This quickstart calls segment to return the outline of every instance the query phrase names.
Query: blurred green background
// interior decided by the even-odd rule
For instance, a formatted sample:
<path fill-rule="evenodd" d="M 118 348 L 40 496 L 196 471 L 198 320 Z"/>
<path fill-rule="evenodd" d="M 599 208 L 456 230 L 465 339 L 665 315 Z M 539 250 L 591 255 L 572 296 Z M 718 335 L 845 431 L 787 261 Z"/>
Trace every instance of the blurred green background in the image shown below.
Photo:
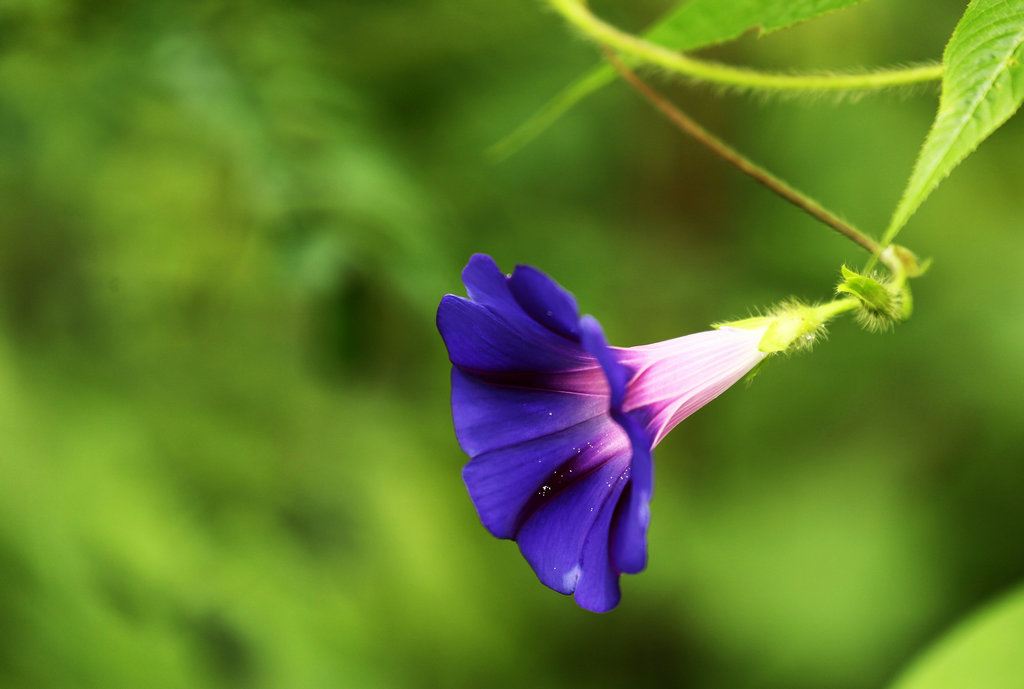
<path fill-rule="evenodd" d="M 813 353 L 781 359 L 683 424 L 660 446 L 648 572 L 623 579 L 624 603 L 607 615 L 590 614 L 540 585 L 513 545 L 486 535 L 465 492 L 447 404 L 448 363 L 432 319 L 441 294 L 462 291 L 458 271 L 472 252 L 489 252 L 506 268 L 530 262 L 553 274 L 622 346 L 675 337 L 792 296 L 828 299 L 842 263 L 863 264 L 859 250 L 699 149 L 618 83 L 588 100 L 515 157 L 495 166 L 482 153 L 597 58 L 539 3 L 456 0 L 179 2 L 8 0 L 0 3 L 0 687 L 264 687 L 311 688 L 534 687 L 869 688 L 883 684 L 948 625 L 1024 576 L 1024 438 L 1021 433 L 1024 324 L 1021 120 L 1012 120 L 959 169 L 914 218 L 900 240 L 936 264 L 915 286 L 917 314 L 891 334 L 870 335 L 843 321 Z M 936 88 L 846 102 L 761 100 L 672 85 L 667 91 L 710 129 L 876 236 L 886 223 L 936 109 Z M 938 58 L 965 3 L 948 0 L 874 0 L 795 28 L 704 52 L 707 57 L 769 69 L 842 68 Z M 628 29 L 641 29 L 670 4 L 648 1 L 597 4 L 595 10 Z"/>

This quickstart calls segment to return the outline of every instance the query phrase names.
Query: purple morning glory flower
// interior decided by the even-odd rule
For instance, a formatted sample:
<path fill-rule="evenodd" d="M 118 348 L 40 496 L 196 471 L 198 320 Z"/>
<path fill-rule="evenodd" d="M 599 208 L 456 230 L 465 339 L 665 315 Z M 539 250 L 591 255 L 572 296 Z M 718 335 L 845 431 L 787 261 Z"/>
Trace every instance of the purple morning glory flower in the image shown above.
<path fill-rule="evenodd" d="M 446 295 L 438 307 L 437 324 L 452 361 L 452 410 L 457 440 L 471 460 L 463 469 L 463 478 L 484 526 L 496 537 L 514 540 L 542 583 L 564 594 L 573 593 L 579 606 L 599 613 L 614 608 L 620 599 L 619 578 L 622 573 L 637 573 L 645 569 L 653 476 L 652 450 L 674 426 L 737 382 L 768 355 L 758 347 L 768 327 L 725 327 L 636 348 L 609 347 L 599 324 L 592 316 L 580 316 L 574 297 L 538 269 L 520 265 L 507 277 L 488 255 L 474 255 L 462 273 L 468 298 Z"/>

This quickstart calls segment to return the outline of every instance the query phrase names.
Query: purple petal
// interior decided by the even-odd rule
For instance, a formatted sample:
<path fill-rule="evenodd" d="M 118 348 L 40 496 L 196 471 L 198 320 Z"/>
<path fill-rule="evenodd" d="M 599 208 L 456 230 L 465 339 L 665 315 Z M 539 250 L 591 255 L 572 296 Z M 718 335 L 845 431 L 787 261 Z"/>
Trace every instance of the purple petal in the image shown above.
<path fill-rule="evenodd" d="M 464 284 L 469 298 L 480 304 L 492 307 L 499 311 L 518 311 L 518 306 L 508 287 L 508 278 L 500 269 L 490 256 L 483 254 L 474 254 L 471 258 L 462 272 L 462 280 Z"/>
<path fill-rule="evenodd" d="M 628 476 L 628 451 L 602 464 L 582 478 L 578 479 L 548 501 L 527 520 L 517 535 L 517 541 L 524 556 L 534 569 L 542 583 L 562 593 L 571 593 L 586 582 L 583 591 L 590 608 L 610 609 L 616 601 L 611 600 L 607 578 L 617 578 L 617 572 L 611 571 L 607 553 L 610 518 L 601 519 L 605 510 L 612 511 Z M 589 553 L 599 558 L 588 561 L 584 556 Z"/>
<path fill-rule="evenodd" d="M 583 567 L 575 594 L 575 601 L 582 607 L 595 612 L 606 612 L 617 605 L 622 595 L 618 586 L 618 579 L 623 572 L 614 565 L 610 551 L 610 543 L 615 537 L 609 532 L 614 519 L 622 506 L 623 500 L 622 492 L 630 490 L 626 481 L 617 481 L 615 488 L 616 492 L 605 503 L 592 529 L 583 553 Z"/>
<path fill-rule="evenodd" d="M 610 555 L 610 527 L 618 506 L 622 500 L 620 493 L 625 485 L 625 481 L 617 481 L 615 491 L 605 503 L 587 538 L 582 556 L 582 571 L 576 586 L 575 597 L 577 604 L 586 609 L 596 612 L 607 612 L 617 605 L 621 596 L 619 583 L 620 571 L 613 565 Z"/>
<path fill-rule="evenodd" d="M 561 333 L 547 326 L 545 322 L 536 318 L 519 303 L 511 288 L 512 278 L 502 273 L 491 257 L 477 253 L 470 260 L 462 274 L 468 297 L 471 301 L 484 307 L 525 338 L 547 347 L 561 348 L 566 346 L 566 337 Z M 564 316 L 566 299 L 575 307 L 574 299 L 565 290 L 549 279 L 548 290 L 532 291 L 532 299 L 540 299 L 539 307 L 543 313 L 548 310 L 557 311 Z M 528 294 L 528 302 L 534 307 L 531 298 Z"/>
<path fill-rule="evenodd" d="M 619 456 L 628 456 L 628 442 L 619 426 L 602 414 L 553 433 L 483 453 L 473 458 L 463 469 L 463 478 L 483 523 L 492 534 L 500 538 L 519 538 L 520 527 L 535 513 L 594 469 Z"/>
<path fill-rule="evenodd" d="M 647 535 L 650 519 L 650 502 L 653 484 L 653 456 L 648 444 L 649 440 L 639 423 L 628 414 L 616 420 L 626 429 L 632 448 L 631 471 L 630 482 L 617 510 L 613 526 L 612 546 L 613 562 L 618 570 L 625 573 L 635 574 L 645 569 L 647 562 Z"/>
<path fill-rule="evenodd" d="M 645 423 L 634 413 L 623 412 L 622 405 L 626 396 L 628 383 L 633 377 L 632 370 L 620 362 L 614 350 L 608 346 L 600 324 L 589 315 L 581 318 L 582 342 L 587 351 L 597 358 L 611 386 L 610 414 L 626 433 L 632 446 L 631 475 L 627 493 L 616 512 L 613 525 L 613 558 L 616 568 L 625 573 L 638 573 L 647 566 L 647 532 L 650 520 L 649 504 L 653 487 L 653 459 L 651 450 L 655 441 L 645 430 Z"/>
<path fill-rule="evenodd" d="M 497 385 L 453 367 L 451 376 L 452 394 L 451 398 L 456 435 L 462 449 L 472 458 L 486 452 L 521 443 L 558 432 L 605 413 L 607 408 L 607 394 L 569 394 L 556 388 L 547 388 L 540 376 L 531 377 L 537 387 L 522 387 L 507 385 Z M 598 367 L 593 367 L 591 376 L 595 375 L 604 383 L 603 375 Z"/>
<path fill-rule="evenodd" d="M 564 337 L 576 340 L 580 338 L 578 307 L 573 296 L 544 273 L 531 266 L 520 265 L 516 267 L 509 281 L 509 287 L 516 300 L 526 313 L 539 323 Z"/>
<path fill-rule="evenodd" d="M 610 394 L 610 402 L 611 412 L 621 411 L 622 404 L 625 398 L 628 384 L 633 375 L 631 369 L 619 363 L 614 352 L 608 345 L 602 329 L 598 321 L 590 315 L 585 315 L 580 318 L 581 342 L 585 350 L 598 361 L 604 371 L 611 389 Z"/>
<path fill-rule="evenodd" d="M 533 322 L 533 330 L 512 327 L 507 319 L 497 315 L 487 307 L 461 297 L 446 295 L 441 301 L 437 314 L 437 326 L 446 344 L 452 363 L 460 367 L 477 371 L 496 372 L 562 371 L 581 368 L 593 362 L 577 344 L 559 336 Z"/>

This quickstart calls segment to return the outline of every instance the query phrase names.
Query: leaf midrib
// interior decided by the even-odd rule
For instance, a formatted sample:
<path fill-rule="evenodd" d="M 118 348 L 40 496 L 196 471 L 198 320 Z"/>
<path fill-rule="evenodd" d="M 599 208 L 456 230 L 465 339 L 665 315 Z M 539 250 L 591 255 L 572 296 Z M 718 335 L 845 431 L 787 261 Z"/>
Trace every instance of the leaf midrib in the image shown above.
<path fill-rule="evenodd" d="M 960 118 L 952 136 L 952 140 L 955 144 L 967 125 L 973 118 L 975 113 L 992 89 L 995 82 L 1008 69 L 1010 60 L 1024 42 L 1024 28 L 1018 31 L 1012 47 L 1001 60 L 998 69 L 994 70 L 982 89 L 980 89 L 970 105 L 964 116 Z M 936 172 L 946 164 L 953 149 L 952 145 L 947 148 L 946 152 L 938 162 L 942 163 L 934 166 L 928 179 L 929 183 L 934 179 Z"/>

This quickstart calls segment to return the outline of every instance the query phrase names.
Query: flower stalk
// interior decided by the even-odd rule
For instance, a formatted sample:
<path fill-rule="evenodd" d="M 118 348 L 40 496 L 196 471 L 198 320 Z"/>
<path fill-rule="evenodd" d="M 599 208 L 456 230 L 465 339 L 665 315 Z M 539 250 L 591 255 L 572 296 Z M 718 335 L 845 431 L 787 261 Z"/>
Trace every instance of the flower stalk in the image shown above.
<path fill-rule="evenodd" d="M 839 233 L 873 255 L 881 251 L 881 247 L 875 240 L 827 209 L 808 195 L 794 188 L 767 170 L 747 158 L 709 132 L 652 88 L 627 66 L 608 48 L 604 46 L 603 50 L 609 62 L 627 83 L 679 128 L 719 157 L 773 192 Z"/>

